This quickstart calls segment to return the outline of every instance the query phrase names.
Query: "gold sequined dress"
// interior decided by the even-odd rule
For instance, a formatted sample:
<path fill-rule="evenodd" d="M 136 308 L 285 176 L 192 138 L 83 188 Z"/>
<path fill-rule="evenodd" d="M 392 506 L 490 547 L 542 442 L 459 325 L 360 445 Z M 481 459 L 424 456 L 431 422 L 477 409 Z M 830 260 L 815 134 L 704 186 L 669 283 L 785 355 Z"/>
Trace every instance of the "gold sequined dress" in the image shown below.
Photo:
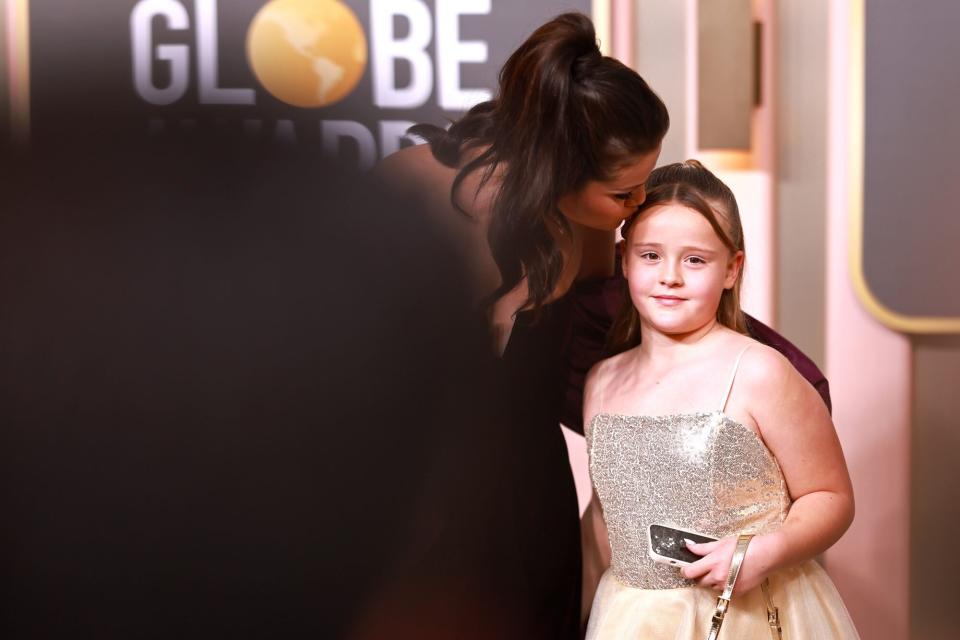
<path fill-rule="evenodd" d="M 744 532 L 767 533 L 780 527 L 791 504 L 780 466 L 756 433 L 723 413 L 739 362 L 738 356 L 719 410 L 658 416 L 597 414 L 586 429 L 591 479 L 601 503 L 612 553 L 611 566 L 601 579 L 590 613 L 586 639 L 705 640 L 718 594 L 682 578 L 675 567 L 653 562 L 648 555 L 647 526 L 654 522 L 721 538 Z M 772 597 L 780 612 L 784 640 L 859 638 L 834 583 L 814 560 L 771 575 Z M 770 639 L 762 593 L 759 588 L 734 598 L 721 631 L 721 639 Z"/>

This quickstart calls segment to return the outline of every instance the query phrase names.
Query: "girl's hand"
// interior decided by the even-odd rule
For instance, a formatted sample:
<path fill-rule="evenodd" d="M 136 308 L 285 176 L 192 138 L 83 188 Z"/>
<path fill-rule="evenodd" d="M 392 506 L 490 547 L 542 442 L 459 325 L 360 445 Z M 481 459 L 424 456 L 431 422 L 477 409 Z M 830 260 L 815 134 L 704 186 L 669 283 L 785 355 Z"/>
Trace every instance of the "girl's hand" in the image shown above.
<path fill-rule="evenodd" d="M 733 536 L 713 542 L 699 544 L 688 542 L 686 548 L 703 558 L 680 569 L 681 575 L 687 579 L 696 580 L 700 585 L 721 593 L 726 584 L 732 559 L 737 543 L 737 537 Z M 755 536 L 749 545 L 738 576 L 734 591 L 735 595 L 746 593 L 759 585 L 773 571 L 776 541 L 773 534 Z"/>

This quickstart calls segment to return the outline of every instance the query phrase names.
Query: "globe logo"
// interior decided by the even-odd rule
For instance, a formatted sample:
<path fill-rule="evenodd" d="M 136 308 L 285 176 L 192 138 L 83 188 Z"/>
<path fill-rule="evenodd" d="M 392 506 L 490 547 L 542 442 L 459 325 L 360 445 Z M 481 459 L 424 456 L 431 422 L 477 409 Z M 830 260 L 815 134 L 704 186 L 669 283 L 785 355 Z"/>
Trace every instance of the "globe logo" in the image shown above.
<path fill-rule="evenodd" d="M 338 0 L 273 0 L 261 8 L 253 19 L 247 35 L 247 55 L 250 66 L 261 85 L 276 98 L 290 105 L 307 108 L 323 107 L 334 103 L 349 95 L 361 78 L 367 62 L 367 41 L 360 23 L 350 8 Z"/>

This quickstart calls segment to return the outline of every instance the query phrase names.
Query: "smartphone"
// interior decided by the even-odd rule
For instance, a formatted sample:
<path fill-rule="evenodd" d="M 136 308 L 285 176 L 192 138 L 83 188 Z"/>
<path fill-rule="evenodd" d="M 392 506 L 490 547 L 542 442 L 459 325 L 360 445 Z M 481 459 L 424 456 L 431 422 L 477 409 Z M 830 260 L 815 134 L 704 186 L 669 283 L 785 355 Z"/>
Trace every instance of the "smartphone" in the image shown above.
<path fill-rule="evenodd" d="M 648 551 L 649 555 L 654 561 L 677 566 L 685 566 L 701 558 L 689 550 L 683 539 L 688 539 L 696 543 L 712 542 L 718 539 L 689 531 L 663 525 L 651 524 L 648 529 L 648 538 L 649 542 Z"/>

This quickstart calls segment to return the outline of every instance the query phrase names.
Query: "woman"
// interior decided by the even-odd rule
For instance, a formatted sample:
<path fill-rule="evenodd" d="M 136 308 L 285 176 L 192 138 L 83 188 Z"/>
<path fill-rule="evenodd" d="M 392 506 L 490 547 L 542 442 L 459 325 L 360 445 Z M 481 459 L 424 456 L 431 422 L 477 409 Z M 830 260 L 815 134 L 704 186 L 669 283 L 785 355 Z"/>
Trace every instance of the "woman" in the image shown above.
<path fill-rule="evenodd" d="M 615 230 L 644 199 L 644 183 L 655 165 L 669 121 L 665 106 L 637 73 L 599 51 L 593 25 L 586 16 L 564 13 L 537 29 L 510 57 L 501 71 L 497 98 L 474 107 L 447 131 L 427 124 L 411 129 L 431 144 L 404 149 L 383 162 L 381 172 L 393 185 L 426 199 L 430 212 L 470 260 L 476 300 L 484 302 L 495 351 L 502 356 L 502 378 L 524 401 L 513 403 L 508 418 L 515 426 L 511 433 L 502 497 L 509 502 L 500 534 L 512 538 L 499 561 L 515 568 L 516 600 L 534 622 L 528 633 L 551 638 L 575 638 L 579 632 L 581 568 L 577 500 L 562 433 L 557 427 L 563 391 L 562 344 L 571 309 L 564 296 L 578 279 L 613 275 Z"/>
<path fill-rule="evenodd" d="M 431 198 L 435 215 L 473 259 L 478 297 L 488 302 L 500 353 L 504 348 L 517 310 L 536 309 L 562 296 L 579 276 L 612 274 L 614 232 L 644 198 L 643 185 L 655 164 L 669 121 L 665 105 L 636 73 L 619 62 L 600 53 L 591 21 L 581 14 L 564 14 L 538 28 L 509 58 L 501 72 L 497 98 L 477 105 L 447 131 L 433 125 L 420 125 L 410 130 L 428 140 L 430 145 L 407 148 L 385 160 L 381 171 L 399 185 Z"/>
<path fill-rule="evenodd" d="M 430 144 L 406 148 L 383 161 L 379 172 L 396 190 L 423 199 L 431 216 L 470 261 L 474 296 L 486 313 L 507 402 L 502 420 L 511 425 L 491 466 L 483 471 L 492 500 L 470 502 L 500 505 L 475 516 L 478 564 L 487 572 L 496 564 L 490 583 L 510 587 L 514 614 L 523 619 L 522 637 L 578 638 L 581 621 L 581 556 L 577 498 L 563 437 L 557 425 L 561 418 L 579 415 L 583 375 L 600 356 L 612 309 L 607 308 L 615 261 L 615 230 L 645 199 L 644 185 L 655 164 L 670 121 L 664 104 L 636 72 L 600 52 L 592 22 L 582 14 L 562 14 L 540 27 L 511 55 L 501 71 L 498 96 L 476 106 L 447 130 L 423 124 L 411 129 Z M 563 421 L 580 429 L 579 416 Z"/>

